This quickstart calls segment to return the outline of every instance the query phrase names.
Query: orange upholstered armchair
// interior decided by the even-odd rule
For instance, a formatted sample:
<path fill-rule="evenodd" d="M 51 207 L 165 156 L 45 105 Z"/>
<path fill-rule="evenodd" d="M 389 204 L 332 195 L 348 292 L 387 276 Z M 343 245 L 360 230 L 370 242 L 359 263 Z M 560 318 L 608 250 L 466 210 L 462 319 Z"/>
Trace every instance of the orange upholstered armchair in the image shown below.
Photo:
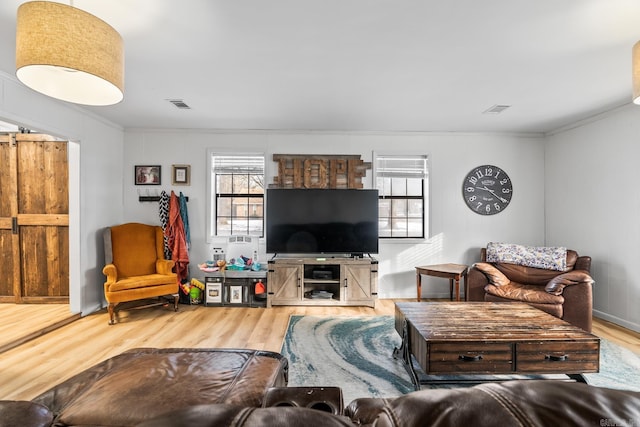
<path fill-rule="evenodd" d="M 136 223 L 129 223 L 104 229 L 105 263 L 103 273 L 107 278 L 104 287 L 105 298 L 108 303 L 109 324 L 115 324 L 115 308 L 119 303 L 171 295 L 174 305 L 174 311 L 178 309 L 179 290 L 176 274 L 172 272 L 174 261 L 164 259 L 163 240 L 163 233 L 161 227 Z"/>

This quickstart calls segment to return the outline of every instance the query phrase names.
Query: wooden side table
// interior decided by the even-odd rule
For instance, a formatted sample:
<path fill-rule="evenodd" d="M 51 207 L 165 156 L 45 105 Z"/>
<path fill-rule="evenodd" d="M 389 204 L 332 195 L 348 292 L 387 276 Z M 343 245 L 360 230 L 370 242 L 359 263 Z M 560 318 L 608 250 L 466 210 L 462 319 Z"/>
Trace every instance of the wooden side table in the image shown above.
<path fill-rule="evenodd" d="M 460 301 L 460 278 L 464 277 L 465 292 L 466 294 L 467 284 L 467 265 L 449 263 L 447 264 L 440 264 L 424 266 L 416 266 L 417 301 L 421 301 L 421 274 L 437 277 L 448 278 L 450 283 L 450 299 L 453 300 L 453 289 L 455 284 L 456 301 Z"/>

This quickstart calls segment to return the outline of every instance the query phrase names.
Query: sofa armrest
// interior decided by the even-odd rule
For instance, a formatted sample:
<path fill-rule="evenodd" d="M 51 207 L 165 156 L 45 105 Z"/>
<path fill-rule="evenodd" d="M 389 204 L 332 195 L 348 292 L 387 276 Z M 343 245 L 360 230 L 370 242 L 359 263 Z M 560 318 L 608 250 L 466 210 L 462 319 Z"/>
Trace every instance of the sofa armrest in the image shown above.
<path fill-rule="evenodd" d="M 581 283 L 593 284 L 594 280 L 590 276 L 587 271 L 581 270 L 573 270 L 568 272 L 560 274 L 549 281 L 545 287 L 545 291 L 554 295 L 561 295 L 566 287 L 580 284 Z"/>
<path fill-rule="evenodd" d="M 167 275 L 172 274 L 172 269 L 175 263 L 173 260 L 160 259 L 156 259 L 156 272 L 159 274 Z"/>
<path fill-rule="evenodd" d="M 576 263 L 574 267 L 574 270 L 583 270 L 590 274 L 590 269 L 592 260 L 590 256 L 579 256 L 576 261 Z"/>
<path fill-rule="evenodd" d="M 468 270 L 466 285 L 468 289 L 466 291 L 467 301 L 484 301 L 485 292 L 484 287 L 489 284 L 488 277 L 473 264 Z"/>
<path fill-rule="evenodd" d="M 345 416 L 349 417 L 354 424 L 358 426 L 371 426 L 376 420 L 380 413 L 388 409 L 395 398 L 381 398 L 365 397 L 355 399 L 346 407 L 344 412 Z"/>
<path fill-rule="evenodd" d="M 378 399 L 370 402 L 365 399 L 359 399 L 348 406 L 347 416 L 359 412 L 359 406 L 368 405 L 370 410 L 377 410 L 379 414 L 372 413 L 365 417 L 351 418 L 356 425 L 367 426 L 366 422 L 375 417 L 374 426 L 379 427 L 411 427 L 428 425 L 432 427 L 465 426 L 484 427 L 502 425 L 605 425 L 602 421 L 613 420 L 637 420 L 640 415 L 640 392 L 591 386 L 583 383 L 545 380 L 517 380 L 511 381 L 479 384 L 473 387 L 415 391 L 385 402 Z"/>
<path fill-rule="evenodd" d="M 40 404 L 28 401 L 20 401 L 0 400 L 0 425 L 5 426 L 40 427 L 48 427 L 52 425 L 54 418 L 54 414 L 46 407 Z"/>
<path fill-rule="evenodd" d="M 105 276 L 107 276 L 107 283 L 111 284 L 116 282 L 118 279 L 117 269 L 115 265 L 113 264 L 106 264 L 102 271 Z"/>
<path fill-rule="evenodd" d="M 588 332 L 592 332 L 593 289 L 592 282 L 581 282 L 577 284 L 565 287 L 562 296 L 565 300 L 563 307 L 563 314 L 562 319 L 574 325 L 579 327 Z"/>

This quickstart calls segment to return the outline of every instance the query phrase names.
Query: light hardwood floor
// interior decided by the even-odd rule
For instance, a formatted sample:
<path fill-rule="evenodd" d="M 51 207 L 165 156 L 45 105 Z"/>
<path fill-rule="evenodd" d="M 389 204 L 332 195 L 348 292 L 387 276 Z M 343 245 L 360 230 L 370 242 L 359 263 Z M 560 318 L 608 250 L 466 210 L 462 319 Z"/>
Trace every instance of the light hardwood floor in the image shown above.
<path fill-rule="evenodd" d="M 79 319 L 80 315 L 71 313 L 68 304 L 18 304 L 2 303 L 0 307 L 0 353 L 60 327 Z"/>
<path fill-rule="evenodd" d="M 139 347 L 250 348 L 280 351 L 290 315 L 349 316 L 363 316 L 394 315 L 394 300 L 377 300 L 376 308 L 356 307 L 275 307 L 271 308 L 211 307 L 181 305 L 177 314 L 168 308 L 158 307 L 120 312 L 118 324 L 108 326 L 108 315 L 103 311 L 89 315 L 8 350 L 0 354 L 0 399 L 31 399 L 54 385 L 99 362 L 129 349 Z M 640 353 L 640 334 L 595 319 L 594 333 Z M 40 306 L 30 306 L 33 311 Z"/>

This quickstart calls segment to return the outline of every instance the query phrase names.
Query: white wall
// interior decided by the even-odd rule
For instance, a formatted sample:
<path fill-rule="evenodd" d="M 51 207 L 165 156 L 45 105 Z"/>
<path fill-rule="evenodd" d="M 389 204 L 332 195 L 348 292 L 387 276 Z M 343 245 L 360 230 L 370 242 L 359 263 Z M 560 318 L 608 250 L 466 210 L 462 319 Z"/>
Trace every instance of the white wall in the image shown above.
<path fill-rule="evenodd" d="M 640 278 L 635 275 L 640 258 L 640 181 L 638 177 L 638 159 L 640 155 L 640 107 L 629 105 L 615 111 L 549 137 L 546 144 L 545 157 L 545 169 L 546 242 L 550 245 L 565 245 L 593 258 L 592 273 L 595 281 L 594 290 L 594 315 L 609 320 L 633 330 L 640 331 Z"/>
<path fill-rule="evenodd" d="M 270 159 L 273 154 L 360 154 L 365 161 L 372 161 L 372 152 L 391 153 L 427 153 L 430 158 L 431 186 L 431 238 L 425 242 L 399 243 L 380 242 L 379 297 L 415 297 L 415 266 L 448 262 L 471 264 L 479 259 L 479 248 L 491 241 L 517 242 L 522 244 L 539 245 L 544 244 L 544 139 L 536 136 L 435 133 L 404 133 L 398 134 L 307 132 L 239 132 L 126 130 L 125 134 L 124 155 L 124 220 L 159 224 L 157 203 L 142 203 L 138 201 L 139 193 L 180 190 L 189 198 L 188 206 L 192 245 L 190 254 L 192 276 L 199 273 L 195 265 L 210 258 L 210 246 L 206 241 L 206 154 L 208 148 L 230 152 L 245 151 L 266 153 L 267 159 L 267 183 L 272 183 L 277 164 Z M 512 201 L 506 210 L 496 216 L 480 216 L 470 211 L 462 200 L 462 180 L 471 169 L 482 164 L 494 164 L 508 172 L 513 181 L 514 193 Z M 162 186 L 134 186 L 133 181 L 133 167 L 137 164 L 158 164 L 162 166 Z M 423 277 L 423 297 L 449 296 L 448 282 L 443 279 Z M 191 186 L 171 186 L 171 164 L 191 164 Z M 364 185 L 370 188 L 372 180 L 370 171 Z M 261 257 L 265 258 L 263 243 Z"/>
<path fill-rule="evenodd" d="M 0 119 L 35 130 L 69 140 L 70 206 L 70 306 L 72 312 L 87 314 L 96 310 L 102 306 L 104 277 L 101 271 L 104 264 L 101 230 L 105 227 L 122 221 L 123 212 L 122 193 L 123 177 L 122 160 L 123 132 L 119 127 L 104 121 L 71 104 L 60 102 L 36 93 L 17 82 L 14 77 L 0 72 Z"/>
<path fill-rule="evenodd" d="M 413 297 L 415 293 L 414 266 L 444 262 L 472 263 L 477 260 L 479 249 L 489 241 L 501 241 L 535 245 L 564 245 L 593 257 L 595 315 L 635 330 L 640 330 L 640 285 L 633 275 L 640 253 L 640 227 L 637 217 L 640 206 L 640 193 L 637 189 L 635 160 L 640 153 L 640 109 L 630 106 L 545 138 L 539 136 L 441 133 L 399 133 L 243 132 L 123 130 L 74 106 L 39 95 L 17 83 L 13 77 L 0 73 L 0 119 L 70 140 L 71 222 L 71 310 L 87 314 L 102 306 L 103 260 L 101 230 L 106 226 L 126 221 L 158 222 L 157 204 L 138 202 L 138 192 L 156 191 L 155 187 L 133 186 L 133 165 L 138 164 L 162 164 L 164 189 L 171 190 L 170 164 L 191 164 L 191 185 L 172 187 L 190 197 L 189 208 L 192 242 L 192 266 L 209 258 L 211 245 L 205 240 L 206 190 L 206 150 L 264 152 L 267 156 L 267 182 L 271 182 L 276 172 L 271 154 L 360 154 L 365 161 L 371 161 L 373 152 L 390 153 L 427 153 L 430 158 L 431 184 L 430 239 L 423 242 L 400 243 L 382 242 L 378 258 L 380 262 L 379 297 Z M 487 217 L 474 214 L 463 203 L 461 193 L 462 178 L 474 167 L 485 163 L 494 164 L 506 170 L 513 180 L 514 194 L 510 206 L 498 215 Z M 444 297 L 448 295 L 448 284 L 442 279 L 423 277 L 423 296 Z M 364 185 L 372 185 L 370 172 Z"/>
<path fill-rule="evenodd" d="M 640 108 L 629 106 L 548 137 L 508 135 L 439 133 L 400 133 L 240 132 L 131 130 L 127 132 L 77 107 L 42 96 L 17 83 L 14 77 L 0 72 L 0 119 L 70 140 L 70 194 L 71 308 L 73 312 L 89 313 L 102 306 L 103 256 L 101 230 L 107 226 L 126 221 L 158 222 L 157 203 L 139 203 L 138 192 L 156 188 L 133 186 L 133 165 L 138 164 L 159 164 L 163 165 L 162 189 L 171 190 L 170 164 L 191 164 L 192 185 L 173 188 L 190 196 L 189 207 L 192 242 L 192 265 L 209 258 L 210 245 L 205 241 L 206 186 L 206 153 L 208 148 L 224 151 L 256 151 L 266 153 L 268 182 L 272 182 L 276 165 L 269 160 L 274 153 L 295 154 L 360 154 L 365 161 L 371 161 L 373 152 L 390 153 L 427 153 L 430 157 L 431 184 L 430 239 L 424 242 L 400 243 L 383 242 L 380 247 L 380 297 L 413 297 L 415 293 L 414 266 L 442 262 L 474 263 L 478 258 L 479 249 L 491 240 L 534 245 L 563 245 L 593 257 L 595 315 L 640 332 L 640 285 L 633 272 L 640 256 L 638 211 L 640 207 L 636 163 L 640 150 Z M 461 194 L 462 178 L 474 167 L 485 163 L 497 165 L 509 173 L 513 181 L 514 193 L 510 206 L 498 215 L 487 217 L 474 214 L 464 205 Z M 432 297 L 449 296 L 446 280 L 424 277 L 422 295 Z M 371 186 L 370 172 L 364 182 Z"/>

